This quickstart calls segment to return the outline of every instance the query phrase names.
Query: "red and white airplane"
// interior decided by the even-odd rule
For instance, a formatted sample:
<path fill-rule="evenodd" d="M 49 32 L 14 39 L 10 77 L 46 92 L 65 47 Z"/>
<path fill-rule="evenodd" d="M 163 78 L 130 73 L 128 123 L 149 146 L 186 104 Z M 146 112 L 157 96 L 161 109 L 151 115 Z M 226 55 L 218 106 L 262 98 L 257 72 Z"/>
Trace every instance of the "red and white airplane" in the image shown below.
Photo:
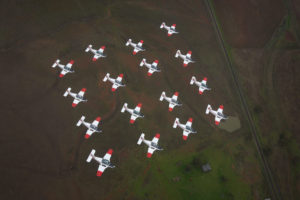
<path fill-rule="evenodd" d="M 182 124 L 179 122 L 179 118 L 176 118 L 173 125 L 173 128 L 176 128 L 178 125 L 182 130 L 183 128 L 183 140 L 187 140 L 187 136 L 188 137 L 190 133 L 197 133 L 197 132 L 193 130 L 191 126 L 192 126 L 192 123 L 193 119 L 192 118 L 188 118 L 190 119 L 185 123 L 187 124 Z"/>
<path fill-rule="evenodd" d="M 206 114 L 209 114 L 210 113 L 214 115 L 215 117 L 215 124 L 218 125 L 219 125 L 220 121 L 223 119 L 225 120 L 229 118 L 225 115 L 223 113 L 224 106 L 222 105 L 220 105 L 217 111 L 213 110 L 212 109 L 211 105 L 208 104 L 206 111 Z"/>
<path fill-rule="evenodd" d="M 195 76 L 192 76 L 190 83 L 190 85 L 193 85 L 195 83 L 199 88 L 199 94 L 201 94 L 206 90 L 211 90 L 211 88 L 208 88 L 207 83 L 207 79 L 205 76 L 201 82 L 200 82 L 196 80 Z"/>
<path fill-rule="evenodd" d="M 80 126 L 82 124 L 88 128 L 87 133 L 86 131 L 85 138 L 88 139 L 94 132 L 98 132 L 101 133 L 102 131 L 99 127 L 98 129 L 98 125 L 101 120 L 101 117 L 97 117 L 92 123 L 85 122 L 84 119 L 85 121 L 85 116 L 82 116 L 80 120 L 77 122 L 76 126 Z"/>
<path fill-rule="evenodd" d="M 144 51 L 146 50 L 142 48 L 143 42 L 145 41 L 141 40 L 139 41 L 141 42 L 137 43 L 138 44 L 132 42 L 132 39 L 129 39 L 126 44 L 126 46 L 130 46 L 129 45 L 133 47 L 134 48 L 133 53 L 133 55 L 137 55 L 135 54 L 138 53 L 140 51 Z"/>
<path fill-rule="evenodd" d="M 164 28 L 165 29 L 168 31 L 168 36 L 171 36 L 172 34 L 176 34 L 179 32 L 176 32 L 175 27 L 176 29 L 176 24 L 171 25 L 173 26 L 168 26 L 164 23 L 166 22 L 162 22 L 161 27 L 160 25 L 160 29 Z"/>
<path fill-rule="evenodd" d="M 74 73 L 75 71 L 71 69 L 71 68 L 74 63 L 74 61 L 73 60 L 69 61 L 69 63 L 65 65 L 60 64 L 60 60 L 58 58 L 55 63 L 52 66 L 52 68 L 55 68 L 57 66 L 61 69 L 61 73 L 60 73 L 59 77 L 62 77 L 68 73 Z"/>
<path fill-rule="evenodd" d="M 112 86 L 112 90 L 113 92 L 119 87 L 125 87 L 125 84 L 122 84 L 122 82 L 123 74 L 119 74 L 119 75 L 116 79 L 112 78 L 110 78 L 110 74 L 108 73 L 107 73 L 103 80 L 103 82 L 106 82 L 107 80 L 113 84 Z"/>
<path fill-rule="evenodd" d="M 129 104 L 125 103 L 124 104 L 121 111 L 123 114 L 125 111 L 125 110 L 131 114 L 130 123 L 133 124 L 137 118 L 142 118 L 145 116 L 143 115 L 142 115 L 140 111 L 142 106 L 142 105 L 140 102 L 134 109 L 130 109 L 126 106 Z"/>
<path fill-rule="evenodd" d="M 160 137 L 160 134 L 157 133 L 153 139 L 152 140 L 152 141 L 147 140 L 144 138 L 145 134 L 143 133 L 142 133 L 137 143 L 139 145 L 141 145 L 142 142 L 146 144 L 148 147 L 147 157 L 150 158 L 154 152 L 154 151 L 159 150 L 164 150 L 158 146 L 158 142 Z"/>
<path fill-rule="evenodd" d="M 178 49 L 175 55 L 176 59 L 177 58 L 179 57 L 183 59 L 183 67 L 188 67 L 186 66 L 190 63 L 194 63 L 195 61 L 192 60 L 191 57 L 192 52 L 191 51 L 187 51 L 189 52 L 185 55 L 181 54 L 181 51 L 179 50 Z"/>
<path fill-rule="evenodd" d="M 63 96 L 66 97 L 69 95 L 74 98 L 72 105 L 72 107 L 76 107 L 79 102 L 86 102 L 87 100 L 83 98 L 84 94 L 85 94 L 86 88 L 82 88 L 80 92 L 78 94 L 74 93 L 71 92 L 71 88 L 69 87 L 66 91 Z"/>
<path fill-rule="evenodd" d="M 100 49 L 97 50 L 92 48 L 92 45 L 90 45 L 86 48 L 85 52 L 87 52 L 91 51 L 94 55 L 94 56 L 92 60 L 95 61 L 99 58 L 104 57 L 106 57 L 106 55 L 104 55 L 105 46 L 101 46 Z"/>
<path fill-rule="evenodd" d="M 146 59 L 143 59 L 140 64 L 141 67 L 145 65 L 149 70 L 148 69 L 148 74 L 146 75 L 150 76 L 155 72 L 160 72 L 160 70 L 157 66 L 159 61 L 157 60 L 156 60 L 151 64 L 146 62 Z"/>
<path fill-rule="evenodd" d="M 93 148 L 89 155 L 86 161 L 89 162 L 91 162 L 92 159 L 96 161 L 97 163 L 98 161 L 99 166 L 97 172 L 97 176 L 101 176 L 103 172 L 104 172 L 106 168 L 115 168 L 115 166 L 110 163 L 110 159 L 113 152 L 112 148 L 111 150 L 110 148 L 103 158 L 97 157 L 94 155 L 96 151 Z"/>
<path fill-rule="evenodd" d="M 178 94 L 180 93 L 176 92 L 175 92 L 171 98 L 166 96 L 165 92 L 163 91 L 160 97 L 160 101 L 163 101 L 164 99 L 169 102 L 169 111 L 172 111 L 175 106 L 180 106 L 183 105 L 179 103 L 178 98 Z"/>

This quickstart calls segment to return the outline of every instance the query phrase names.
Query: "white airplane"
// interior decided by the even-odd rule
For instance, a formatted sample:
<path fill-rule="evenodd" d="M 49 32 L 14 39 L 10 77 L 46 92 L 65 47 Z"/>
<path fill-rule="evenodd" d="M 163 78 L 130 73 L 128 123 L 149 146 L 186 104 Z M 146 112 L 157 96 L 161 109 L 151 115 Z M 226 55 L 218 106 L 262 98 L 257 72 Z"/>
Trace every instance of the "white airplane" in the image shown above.
<path fill-rule="evenodd" d="M 92 159 L 96 161 L 97 163 L 98 161 L 99 166 L 97 172 L 97 176 L 101 176 L 105 169 L 108 168 L 115 168 L 115 166 L 110 163 L 110 159 L 113 152 L 112 148 L 111 150 L 110 148 L 103 158 L 97 157 L 94 155 L 96 151 L 93 148 L 89 155 L 86 161 L 89 162 L 91 162 Z"/>
<path fill-rule="evenodd" d="M 157 66 L 159 61 L 157 60 L 156 60 L 151 64 L 146 62 L 146 59 L 143 59 L 140 64 L 141 68 L 144 64 L 149 70 L 148 69 L 148 74 L 146 75 L 151 76 L 152 74 L 152 73 L 156 72 L 160 72 L 160 70 Z"/>
<path fill-rule="evenodd" d="M 192 52 L 191 51 L 187 51 L 189 52 L 185 55 L 181 54 L 181 51 L 179 50 L 178 49 L 175 55 L 176 58 L 178 58 L 178 56 L 183 59 L 183 66 L 186 67 L 188 67 L 186 66 L 190 63 L 194 63 L 195 61 L 192 60 L 191 57 Z"/>
<path fill-rule="evenodd" d="M 74 73 L 75 71 L 71 69 L 71 68 L 74 63 L 74 61 L 73 60 L 69 61 L 69 63 L 65 65 L 60 64 L 60 60 L 58 58 L 55 63 L 52 66 L 52 68 L 55 68 L 57 66 L 62 70 L 59 76 L 60 77 L 62 77 L 68 73 Z"/>
<path fill-rule="evenodd" d="M 104 55 L 105 46 L 101 46 L 100 49 L 97 50 L 92 48 L 92 45 L 90 45 L 86 48 L 85 52 L 87 52 L 91 51 L 94 55 L 93 59 L 91 60 L 95 61 L 99 58 L 104 57 L 106 57 L 106 55 Z"/>
<path fill-rule="evenodd" d="M 92 123 L 85 122 L 84 119 L 85 121 L 85 116 L 82 116 L 80 120 L 77 122 L 76 126 L 80 126 L 83 123 L 88 129 L 85 135 L 85 138 L 88 139 L 94 132 L 98 132 L 101 133 L 102 131 L 99 127 L 98 129 L 98 125 L 101 120 L 101 117 L 97 117 Z"/>
<path fill-rule="evenodd" d="M 148 147 L 147 157 L 150 158 L 154 152 L 154 151 L 159 150 L 164 150 L 158 146 L 158 142 L 160 137 L 160 134 L 157 133 L 155 137 L 151 140 L 153 141 L 146 140 L 144 137 L 145 135 L 146 134 L 142 133 L 137 143 L 138 145 L 142 145 L 141 144 L 143 141 Z"/>
<path fill-rule="evenodd" d="M 145 116 L 143 115 L 142 115 L 140 111 L 141 109 L 142 104 L 140 102 L 134 109 L 130 109 L 126 106 L 129 104 L 125 103 L 124 104 L 121 111 L 123 114 L 125 111 L 125 110 L 131 114 L 130 123 L 133 124 L 137 118 L 142 118 Z"/>
<path fill-rule="evenodd" d="M 195 76 L 192 76 L 190 83 L 190 85 L 193 85 L 195 83 L 199 88 L 199 94 L 201 94 L 206 90 L 211 90 L 211 88 L 208 88 L 207 84 L 206 84 L 207 82 L 207 78 L 205 76 L 201 82 L 200 82 L 196 80 Z"/>
<path fill-rule="evenodd" d="M 178 125 L 182 130 L 183 128 L 183 140 L 187 140 L 188 135 L 191 133 L 197 133 L 197 132 L 193 130 L 191 126 L 192 126 L 192 123 L 193 119 L 192 118 L 188 118 L 190 119 L 185 123 L 187 124 L 182 124 L 180 123 L 178 118 L 176 118 L 173 125 L 173 128 L 176 128 Z"/>
<path fill-rule="evenodd" d="M 175 106 L 181 106 L 182 104 L 181 105 L 177 99 L 178 99 L 178 94 L 180 93 L 176 92 L 175 92 L 173 96 L 171 98 L 166 96 L 165 92 L 163 91 L 160 97 L 160 101 L 163 101 L 164 99 L 169 102 L 169 111 L 172 111 Z"/>
<path fill-rule="evenodd" d="M 126 46 L 127 46 L 131 45 L 134 49 L 133 51 L 133 55 L 137 55 L 135 54 L 138 53 L 140 51 L 144 51 L 146 50 L 142 48 L 143 42 L 145 41 L 141 40 L 140 41 L 138 44 L 132 42 L 132 39 L 129 39 L 126 44 Z"/>
<path fill-rule="evenodd" d="M 211 105 L 208 104 L 206 111 L 206 114 L 209 114 L 210 113 L 214 115 L 215 117 L 215 124 L 218 125 L 219 125 L 220 121 L 223 119 L 225 120 L 229 118 L 225 115 L 223 113 L 224 106 L 222 105 L 220 105 L 217 111 L 213 110 L 212 109 Z"/>
<path fill-rule="evenodd" d="M 82 88 L 80 92 L 78 94 L 74 93 L 71 92 L 71 88 L 69 87 L 66 91 L 63 96 L 66 97 L 69 95 L 74 98 L 72 105 L 72 107 L 76 107 L 79 102 L 86 102 L 87 100 L 83 98 L 84 94 L 86 90 L 86 88 Z"/>
<path fill-rule="evenodd" d="M 112 84 L 112 89 L 113 93 L 118 87 L 125 87 L 125 84 L 122 84 L 122 82 L 123 74 L 119 74 L 119 75 L 116 79 L 112 78 L 110 78 L 110 74 L 108 73 L 107 73 L 103 80 L 103 82 L 106 82 L 108 79 L 113 85 Z"/>
<path fill-rule="evenodd" d="M 173 26 L 168 26 L 164 23 L 166 22 L 162 22 L 161 27 L 160 25 L 160 29 L 164 28 L 165 29 L 168 31 L 168 36 L 171 36 L 173 34 L 177 34 L 178 32 L 177 33 L 175 29 L 176 25 L 176 24 L 171 25 Z"/>

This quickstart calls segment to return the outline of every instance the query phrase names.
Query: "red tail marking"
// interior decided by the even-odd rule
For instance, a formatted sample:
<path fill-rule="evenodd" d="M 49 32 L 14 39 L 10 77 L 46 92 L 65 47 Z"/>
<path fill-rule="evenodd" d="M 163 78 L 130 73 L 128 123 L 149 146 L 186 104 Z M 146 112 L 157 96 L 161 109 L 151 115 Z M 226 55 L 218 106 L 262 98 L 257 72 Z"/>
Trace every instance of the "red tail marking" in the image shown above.
<path fill-rule="evenodd" d="M 187 67 L 188 64 L 185 64 L 184 62 L 183 67 Z"/>
<path fill-rule="evenodd" d="M 168 33 L 168 36 L 171 36 L 173 34 Z"/>
<path fill-rule="evenodd" d="M 175 92 L 174 95 L 177 96 L 179 95 L 179 92 Z"/>
<path fill-rule="evenodd" d="M 153 61 L 158 64 L 159 61 L 157 60 Z"/>
<path fill-rule="evenodd" d="M 138 103 L 137 107 L 142 107 L 142 103 Z"/>
<path fill-rule="evenodd" d="M 202 94 L 204 93 L 201 91 L 199 91 L 200 96 Z"/>
<path fill-rule="evenodd" d="M 60 74 L 59 77 L 61 78 L 65 75 L 62 74 Z"/>
<path fill-rule="evenodd" d="M 105 47 L 106 46 L 101 46 L 101 50 L 102 48 L 104 51 Z"/>
<path fill-rule="evenodd" d="M 203 77 L 205 78 L 202 80 L 207 81 L 207 77 Z"/>
<path fill-rule="evenodd" d="M 112 88 L 112 90 L 111 88 L 112 92 L 116 91 L 116 88 Z"/>
<path fill-rule="evenodd" d="M 141 40 L 140 39 L 140 43 L 143 43 L 145 41 Z"/>
<path fill-rule="evenodd" d="M 136 55 L 137 52 L 133 51 L 133 55 Z"/>
<path fill-rule="evenodd" d="M 215 124 L 218 125 L 219 125 L 220 122 L 216 121 L 215 120 Z"/>
<path fill-rule="evenodd" d="M 188 51 L 188 54 L 192 54 L 192 51 Z"/>
<path fill-rule="evenodd" d="M 175 27 L 176 27 L 176 24 L 171 25 Z"/>
<path fill-rule="evenodd" d="M 86 91 L 86 88 L 82 88 L 81 91 L 84 92 Z"/>
<path fill-rule="evenodd" d="M 118 76 L 122 78 L 123 78 L 123 73 Z"/>
<path fill-rule="evenodd" d="M 148 71 L 147 75 L 150 76 L 153 74 L 149 72 Z"/>

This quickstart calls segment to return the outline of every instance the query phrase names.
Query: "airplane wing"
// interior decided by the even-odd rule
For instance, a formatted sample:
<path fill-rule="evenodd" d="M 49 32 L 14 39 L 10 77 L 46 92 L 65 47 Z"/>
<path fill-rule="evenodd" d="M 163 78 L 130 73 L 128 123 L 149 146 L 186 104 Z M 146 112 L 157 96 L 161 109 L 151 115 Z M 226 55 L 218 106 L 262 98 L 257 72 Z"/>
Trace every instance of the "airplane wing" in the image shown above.
<path fill-rule="evenodd" d="M 217 115 L 215 117 L 215 124 L 218 125 L 219 125 L 220 122 L 222 118 Z"/>
<path fill-rule="evenodd" d="M 115 91 L 118 87 L 118 85 L 117 84 L 113 84 L 112 87 L 112 91 Z"/>
<path fill-rule="evenodd" d="M 93 58 L 94 61 L 98 59 L 100 56 L 101 55 L 95 54 Z"/>
<path fill-rule="evenodd" d="M 112 148 L 111 150 L 110 148 L 103 158 L 104 159 L 105 159 L 110 161 L 111 156 L 113 152 Z"/>
<path fill-rule="evenodd" d="M 133 54 L 135 55 L 139 50 L 135 48 L 134 47 Z"/>
<path fill-rule="evenodd" d="M 142 104 L 140 102 L 135 108 L 134 110 L 138 112 L 140 112 L 140 111 Z"/>
<path fill-rule="evenodd" d="M 156 60 L 151 64 L 156 67 L 157 66 L 159 61 L 157 60 Z"/>
<path fill-rule="evenodd" d="M 183 65 L 184 67 L 188 67 L 187 66 L 189 62 L 186 60 L 184 60 Z"/>
<path fill-rule="evenodd" d="M 130 122 L 131 123 L 133 123 L 136 119 L 137 117 L 133 115 L 131 115 Z"/>
<path fill-rule="evenodd" d="M 102 46 L 98 51 L 101 53 L 103 53 L 104 52 L 105 46 Z"/>
<path fill-rule="evenodd" d="M 190 126 L 191 128 L 192 124 L 193 119 L 192 118 L 188 118 L 190 119 L 186 122 L 186 126 Z"/>
<path fill-rule="evenodd" d="M 68 71 L 62 70 L 59 76 L 60 77 L 62 77 L 69 72 L 66 72 Z"/>
<path fill-rule="evenodd" d="M 171 27 L 171 29 L 175 30 L 176 24 L 173 24 Z"/>
<path fill-rule="evenodd" d="M 191 132 L 188 132 L 184 130 L 183 133 L 183 139 L 186 140 L 187 140 L 187 138 L 190 133 Z"/>
<path fill-rule="evenodd" d="M 177 92 L 176 91 L 172 97 L 173 100 L 177 101 L 178 98 L 178 94 L 180 93 Z"/>
<path fill-rule="evenodd" d="M 139 47 L 142 47 L 143 43 L 143 40 L 139 40 L 141 41 L 137 44 Z"/>
<path fill-rule="evenodd" d="M 71 68 L 72 64 L 73 66 L 74 61 L 72 59 L 66 66 L 70 68 Z"/>
<path fill-rule="evenodd" d="M 191 58 L 191 56 L 192 52 L 190 51 L 188 51 L 188 53 L 186 55 L 187 58 Z"/>
<path fill-rule="evenodd" d="M 157 143 L 158 143 L 160 136 L 160 134 L 156 134 L 156 135 L 152 140 L 152 142 Z"/>
<path fill-rule="evenodd" d="M 204 79 L 200 82 L 206 85 L 207 81 L 207 78 L 205 76 Z"/>
<path fill-rule="evenodd" d="M 79 91 L 78 95 L 83 96 L 86 90 L 86 88 L 82 88 L 80 92 Z"/>
<path fill-rule="evenodd" d="M 88 129 L 86 133 L 85 138 L 88 139 L 95 131 Z"/>
<path fill-rule="evenodd" d="M 76 107 L 77 105 L 80 101 L 76 99 L 74 99 L 72 105 L 72 107 Z"/>
<path fill-rule="evenodd" d="M 149 68 L 148 72 L 148 76 L 151 76 L 155 71 L 151 68 Z"/>
<path fill-rule="evenodd" d="M 150 158 L 154 152 L 156 150 L 149 147 L 148 148 L 147 157 Z"/>
<path fill-rule="evenodd" d="M 222 105 L 221 104 L 217 111 L 218 112 L 223 113 L 223 110 L 224 106 Z"/>
<path fill-rule="evenodd" d="M 121 74 L 115 79 L 120 82 L 121 82 L 123 77 L 123 74 Z"/>
<path fill-rule="evenodd" d="M 92 125 L 96 126 L 97 127 L 101 119 L 101 117 L 97 117 L 92 123 Z"/>
<path fill-rule="evenodd" d="M 104 167 L 104 166 L 100 164 L 98 168 L 97 175 L 97 176 L 101 176 L 103 172 L 104 172 L 107 167 Z"/>
<path fill-rule="evenodd" d="M 204 91 L 205 90 L 201 87 L 199 87 L 199 94 L 202 94 Z"/>
<path fill-rule="evenodd" d="M 169 111 L 172 111 L 175 106 L 175 104 L 169 103 Z"/>

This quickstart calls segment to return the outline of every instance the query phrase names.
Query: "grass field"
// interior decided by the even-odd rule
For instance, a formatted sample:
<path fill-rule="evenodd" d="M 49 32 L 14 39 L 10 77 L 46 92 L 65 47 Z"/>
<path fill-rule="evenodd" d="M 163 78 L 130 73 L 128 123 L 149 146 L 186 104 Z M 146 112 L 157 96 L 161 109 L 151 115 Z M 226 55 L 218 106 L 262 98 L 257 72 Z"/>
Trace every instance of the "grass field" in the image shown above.
<path fill-rule="evenodd" d="M 8 1 L 3 7 L 0 36 L 1 90 L 4 97 L 1 101 L 3 132 L 0 138 L 2 161 L 0 171 L 2 175 L 0 199 L 197 199 L 263 199 L 269 196 L 268 190 L 246 120 L 230 74 L 225 65 L 224 58 L 204 3 L 200 1 L 125 1 L 85 1 L 73 0 L 44 2 L 31 0 L 19 2 Z M 85 161 L 92 147 L 96 149 L 96 156 L 103 156 L 109 147 L 115 149 L 111 161 L 116 165 L 116 169 L 108 169 L 100 179 L 96 177 L 97 163 L 87 164 Z M 235 131 L 230 132 L 215 126 L 213 117 L 205 115 L 205 110 L 208 103 L 215 108 L 221 104 L 225 106 L 224 113 L 233 117 L 240 123 L 224 124 Z M 74 126 L 82 114 L 90 121 L 99 116 L 103 117 L 103 134 L 94 134 L 88 141 L 83 138 L 86 129 Z M 146 158 L 146 147 L 135 145 L 141 132 L 145 132 L 147 140 L 153 137 L 157 132 L 161 134 L 160 144 L 165 151 L 156 152 L 151 159 Z M 86 96 L 89 102 L 80 104 L 75 109 L 71 107 L 71 99 L 62 96 L 69 85 L 75 91 L 79 91 L 83 86 L 87 88 Z M 175 117 L 179 117 L 181 122 L 185 122 L 190 116 L 194 118 L 193 128 L 199 133 L 189 136 L 187 141 L 182 141 L 182 130 L 172 128 Z M 141 101 L 144 119 L 138 119 L 134 125 L 129 124 L 129 114 L 122 114 L 120 110 L 125 101 L 131 108 Z M 172 113 L 168 112 L 167 103 L 158 101 L 163 89 L 169 95 L 178 90 L 183 107 L 176 107 Z M 58 71 L 50 67 L 58 57 L 63 64 L 74 58 L 74 74 L 69 74 L 62 79 L 58 78 Z M 111 84 L 102 82 L 103 77 L 108 71 L 113 77 L 123 72 L 126 87 L 118 89 L 114 95 L 110 91 Z M 193 74 L 199 79 L 208 76 L 208 85 L 213 89 L 200 96 L 195 86 L 190 86 L 189 82 Z M 154 73 L 152 77 L 147 77 L 146 69 L 138 66 L 143 57 L 149 62 L 158 59 L 162 72 Z M 95 48 L 105 45 L 107 58 L 92 62 L 92 55 L 83 51 L 91 43 Z M 177 48 L 184 52 L 193 51 L 192 58 L 197 62 L 185 68 L 182 67 L 182 60 L 174 58 Z M 128 38 L 132 38 L 134 42 L 143 39 L 146 51 L 133 56 L 131 48 L 124 46 Z M 176 23 L 179 34 L 169 38 L 159 27 L 163 20 L 168 24 Z M 207 162 L 211 163 L 212 171 L 208 173 L 203 173 L 200 166 Z"/>

